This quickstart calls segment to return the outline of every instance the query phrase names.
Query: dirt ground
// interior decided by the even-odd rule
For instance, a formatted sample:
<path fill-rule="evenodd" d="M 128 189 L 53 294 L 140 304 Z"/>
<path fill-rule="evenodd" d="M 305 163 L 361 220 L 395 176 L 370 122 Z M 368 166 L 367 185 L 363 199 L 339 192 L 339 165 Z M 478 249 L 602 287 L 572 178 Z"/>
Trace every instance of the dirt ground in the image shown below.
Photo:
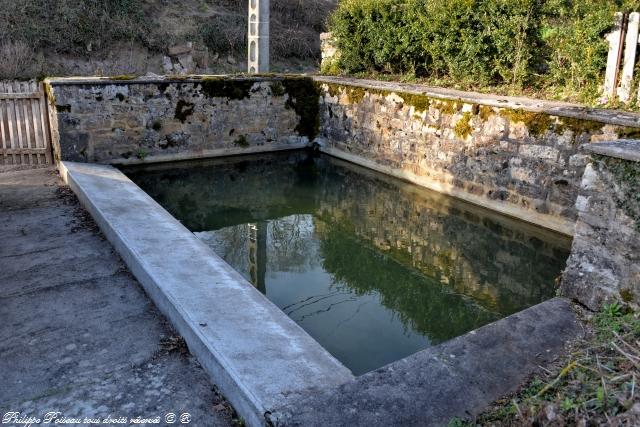
<path fill-rule="evenodd" d="M 226 426 L 234 424 L 234 413 L 203 370 L 149 299 L 69 189 L 64 186 L 54 168 L 0 172 L 0 375 L 0 416 L 7 417 L 9 412 L 41 418 L 48 412 L 57 412 L 59 417 L 75 418 L 160 418 L 160 426 L 171 420 L 171 413 L 197 426 Z"/>

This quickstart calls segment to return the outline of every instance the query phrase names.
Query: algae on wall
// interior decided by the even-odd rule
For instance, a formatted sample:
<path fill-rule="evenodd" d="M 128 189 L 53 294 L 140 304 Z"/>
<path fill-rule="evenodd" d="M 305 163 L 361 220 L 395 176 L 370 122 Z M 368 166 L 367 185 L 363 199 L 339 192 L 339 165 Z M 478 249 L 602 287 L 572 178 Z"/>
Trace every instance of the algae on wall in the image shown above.
<path fill-rule="evenodd" d="M 319 85 L 313 79 L 306 77 L 286 77 L 281 81 L 285 92 L 288 96 L 286 107 L 294 110 L 299 117 L 299 122 L 295 129 L 300 136 L 306 136 L 310 142 L 314 140 L 319 133 L 320 123 L 320 117 L 319 102 L 321 93 Z"/>

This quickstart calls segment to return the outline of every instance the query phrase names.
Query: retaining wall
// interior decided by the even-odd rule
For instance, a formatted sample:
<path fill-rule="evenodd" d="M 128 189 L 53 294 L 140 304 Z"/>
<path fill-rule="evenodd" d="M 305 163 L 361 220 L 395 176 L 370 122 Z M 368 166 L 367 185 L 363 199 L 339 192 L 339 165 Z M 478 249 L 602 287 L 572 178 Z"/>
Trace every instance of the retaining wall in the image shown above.
<path fill-rule="evenodd" d="M 620 142 L 589 145 L 584 148 L 591 153 L 591 158 L 585 172 L 576 206 L 579 213 L 572 250 L 563 278 L 561 289 L 564 295 L 571 297 L 593 309 L 599 309 L 603 304 L 618 301 L 637 304 L 640 300 L 640 141 L 620 141 Z"/>
<path fill-rule="evenodd" d="M 48 90 L 53 113 L 55 155 L 60 160 L 117 164 L 149 161 L 164 161 L 306 147 L 317 128 L 317 92 L 312 80 L 295 77 L 253 78 L 209 77 L 192 77 L 178 80 L 150 78 L 56 79 L 48 80 Z"/>
<path fill-rule="evenodd" d="M 152 78 L 54 79 L 47 82 L 56 159 L 108 163 L 140 163 L 298 148 L 313 145 L 327 153 L 537 225 L 571 236 L 578 220 L 578 231 L 563 286 L 563 292 L 594 308 L 613 298 L 638 301 L 638 237 L 632 223 L 638 219 L 625 213 L 626 199 L 638 196 L 622 190 L 610 162 L 596 157 L 583 147 L 600 146 L 610 140 L 640 137 L 640 115 L 636 113 L 592 109 L 565 103 L 473 93 L 406 84 L 331 77 L 273 76 L 246 77 L 212 76 L 177 79 Z M 626 158 L 615 161 L 634 162 Z"/>
<path fill-rule="evenodd" d="M 567 104 L 486 95 L 441 89 L 431 90 L 422 86 L 324 77 L 317 80 L 322 84 L 321 125 L 322 149 L 331 154 L 510 215 L 571 235 L 577 215 L 575 205 L 582 176 L 589 157 L 580 148 L 581 144 L 640 134 L 637 117 L 616 112 L 597 112 Z"/>

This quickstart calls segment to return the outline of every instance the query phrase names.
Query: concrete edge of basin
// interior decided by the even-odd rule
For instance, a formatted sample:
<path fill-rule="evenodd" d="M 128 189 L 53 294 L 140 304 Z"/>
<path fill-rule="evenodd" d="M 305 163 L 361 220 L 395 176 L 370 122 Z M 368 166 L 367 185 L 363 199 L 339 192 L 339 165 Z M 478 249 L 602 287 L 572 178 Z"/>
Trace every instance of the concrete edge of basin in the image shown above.
<path fill-rule="evenodd" d="M 432 180 L 426 177 L 420 176 L 407 171 L 379 164 L 372 160 L 334 148 L 320 145 L 320 151 L 330 155 L 359 165 L 415 184 L 432 190 L 491 210 L 516 219 L 543 227 L 570 237 L 574 235 L 575 229 L 575 223 L 569 220 L 536 213 L 519 207 L 513 204 L 478 196 L 443 183 Z"/>
<path fill-rule="evenodd" d="M 265 415 L 287 402 L 290 397 L 307 390 L 323 390 L 353 380 L 353 374 L 331 355 L 301 328 L 120 171 L 108 165 L 60 162 L 59 169 L 62 177 L 86 208 L 155 304 L 184 338 L 190 350 L 246 423 L 252 426 L 265 425 Z"/>
<path fill-rule="evenodd" d="M 312 393 L 303 392 L 285 406 L 270 414 L 271 424 L 278 426 L 319 426 L 334 425 L 367 426 L 375 425 L 394 426 L 414 425 L 444 426 L 454 417 L 466 418 L 476 416 L 498 399 L 516 391 L 530 375 L 565 351 L 569 343 L 584 336 L 584 330 L 569 300 L 556 297 L 453 339 L 419 352 L 331 389 L 327 389 Z"/>
<path fill-rule="evenodd" d="M 211 149 L 199 151 L 183 152 L 169 154 L 155 155 L 150 155 L 141 160 L 134 157 L 127 159 L 119 159 L 110 161 L 109 164 L 114 165 L 136 165 L 191 160 L 208 159 L 218 157 L 252 154 L 267 153 L 292 150 L 305 148 L 309 146 L 308 140 L 296 143 L 274 144 L 267 147 L 261 146 L 241 148 L 225 148 Z"/>

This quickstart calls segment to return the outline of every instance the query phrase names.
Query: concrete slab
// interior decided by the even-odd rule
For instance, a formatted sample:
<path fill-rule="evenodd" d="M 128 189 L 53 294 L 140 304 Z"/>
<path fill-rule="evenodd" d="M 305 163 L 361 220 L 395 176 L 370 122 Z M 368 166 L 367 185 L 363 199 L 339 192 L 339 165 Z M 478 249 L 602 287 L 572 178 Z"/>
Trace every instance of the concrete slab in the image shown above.
<path fill-rule="evenodd" d="M 8 411 L 39 417 L 50 411 L 60 411 L 64 417 L 163 417 L 168 413 L 191 413 L 192 425 L 230 426 L 232 410 L 216 411 L 215 407 L 230 408 L 214 388 L 206 374 L 193 357 L 162 345 L 163 341 L 175 339 L 175 335 L 136 281 L 69 190 L 62 186 L 56 170 L 50 169 L 0 173 L 0 331 L 0 418 Z"/>
<path fill-rule="evenodd" d="M 593 153 L 631 161 L 640 162 L 640 140 L 630 140 L 620 139 L 622 140 L 609 141 L 587 144 L 583 144 L 582 147 L 585 151 Z"/>
<path fill-rule="evenodd" d="M 152 199 L 119 171 L 109 166 L 63 162 L 60 167 L 63 176 L 91 214 L 160 310 L 170 319 L 209 374 L 249 425 L 265 424 L 265 415 L 289 400 L 290 396 L 310 389 L 317 390 L 333 387 L 354 379 L 353 375 L 304 331 Z"/>
<path fill-rule="evenodd" d="M 568 342 L 583 335 L 583 331 L 567 299 L 555 298 L 445 343 L 420 352 L 333 389 L 301 394 L 296 402 L 273 412 L 270 417 L 273 425 L 306 426 L 347 425 L 352 426 L 444 426 L 454 417 L 470 417 L 477 414 L 497 399 L 515 390 L 530 374 L 562 352 Z"/>

